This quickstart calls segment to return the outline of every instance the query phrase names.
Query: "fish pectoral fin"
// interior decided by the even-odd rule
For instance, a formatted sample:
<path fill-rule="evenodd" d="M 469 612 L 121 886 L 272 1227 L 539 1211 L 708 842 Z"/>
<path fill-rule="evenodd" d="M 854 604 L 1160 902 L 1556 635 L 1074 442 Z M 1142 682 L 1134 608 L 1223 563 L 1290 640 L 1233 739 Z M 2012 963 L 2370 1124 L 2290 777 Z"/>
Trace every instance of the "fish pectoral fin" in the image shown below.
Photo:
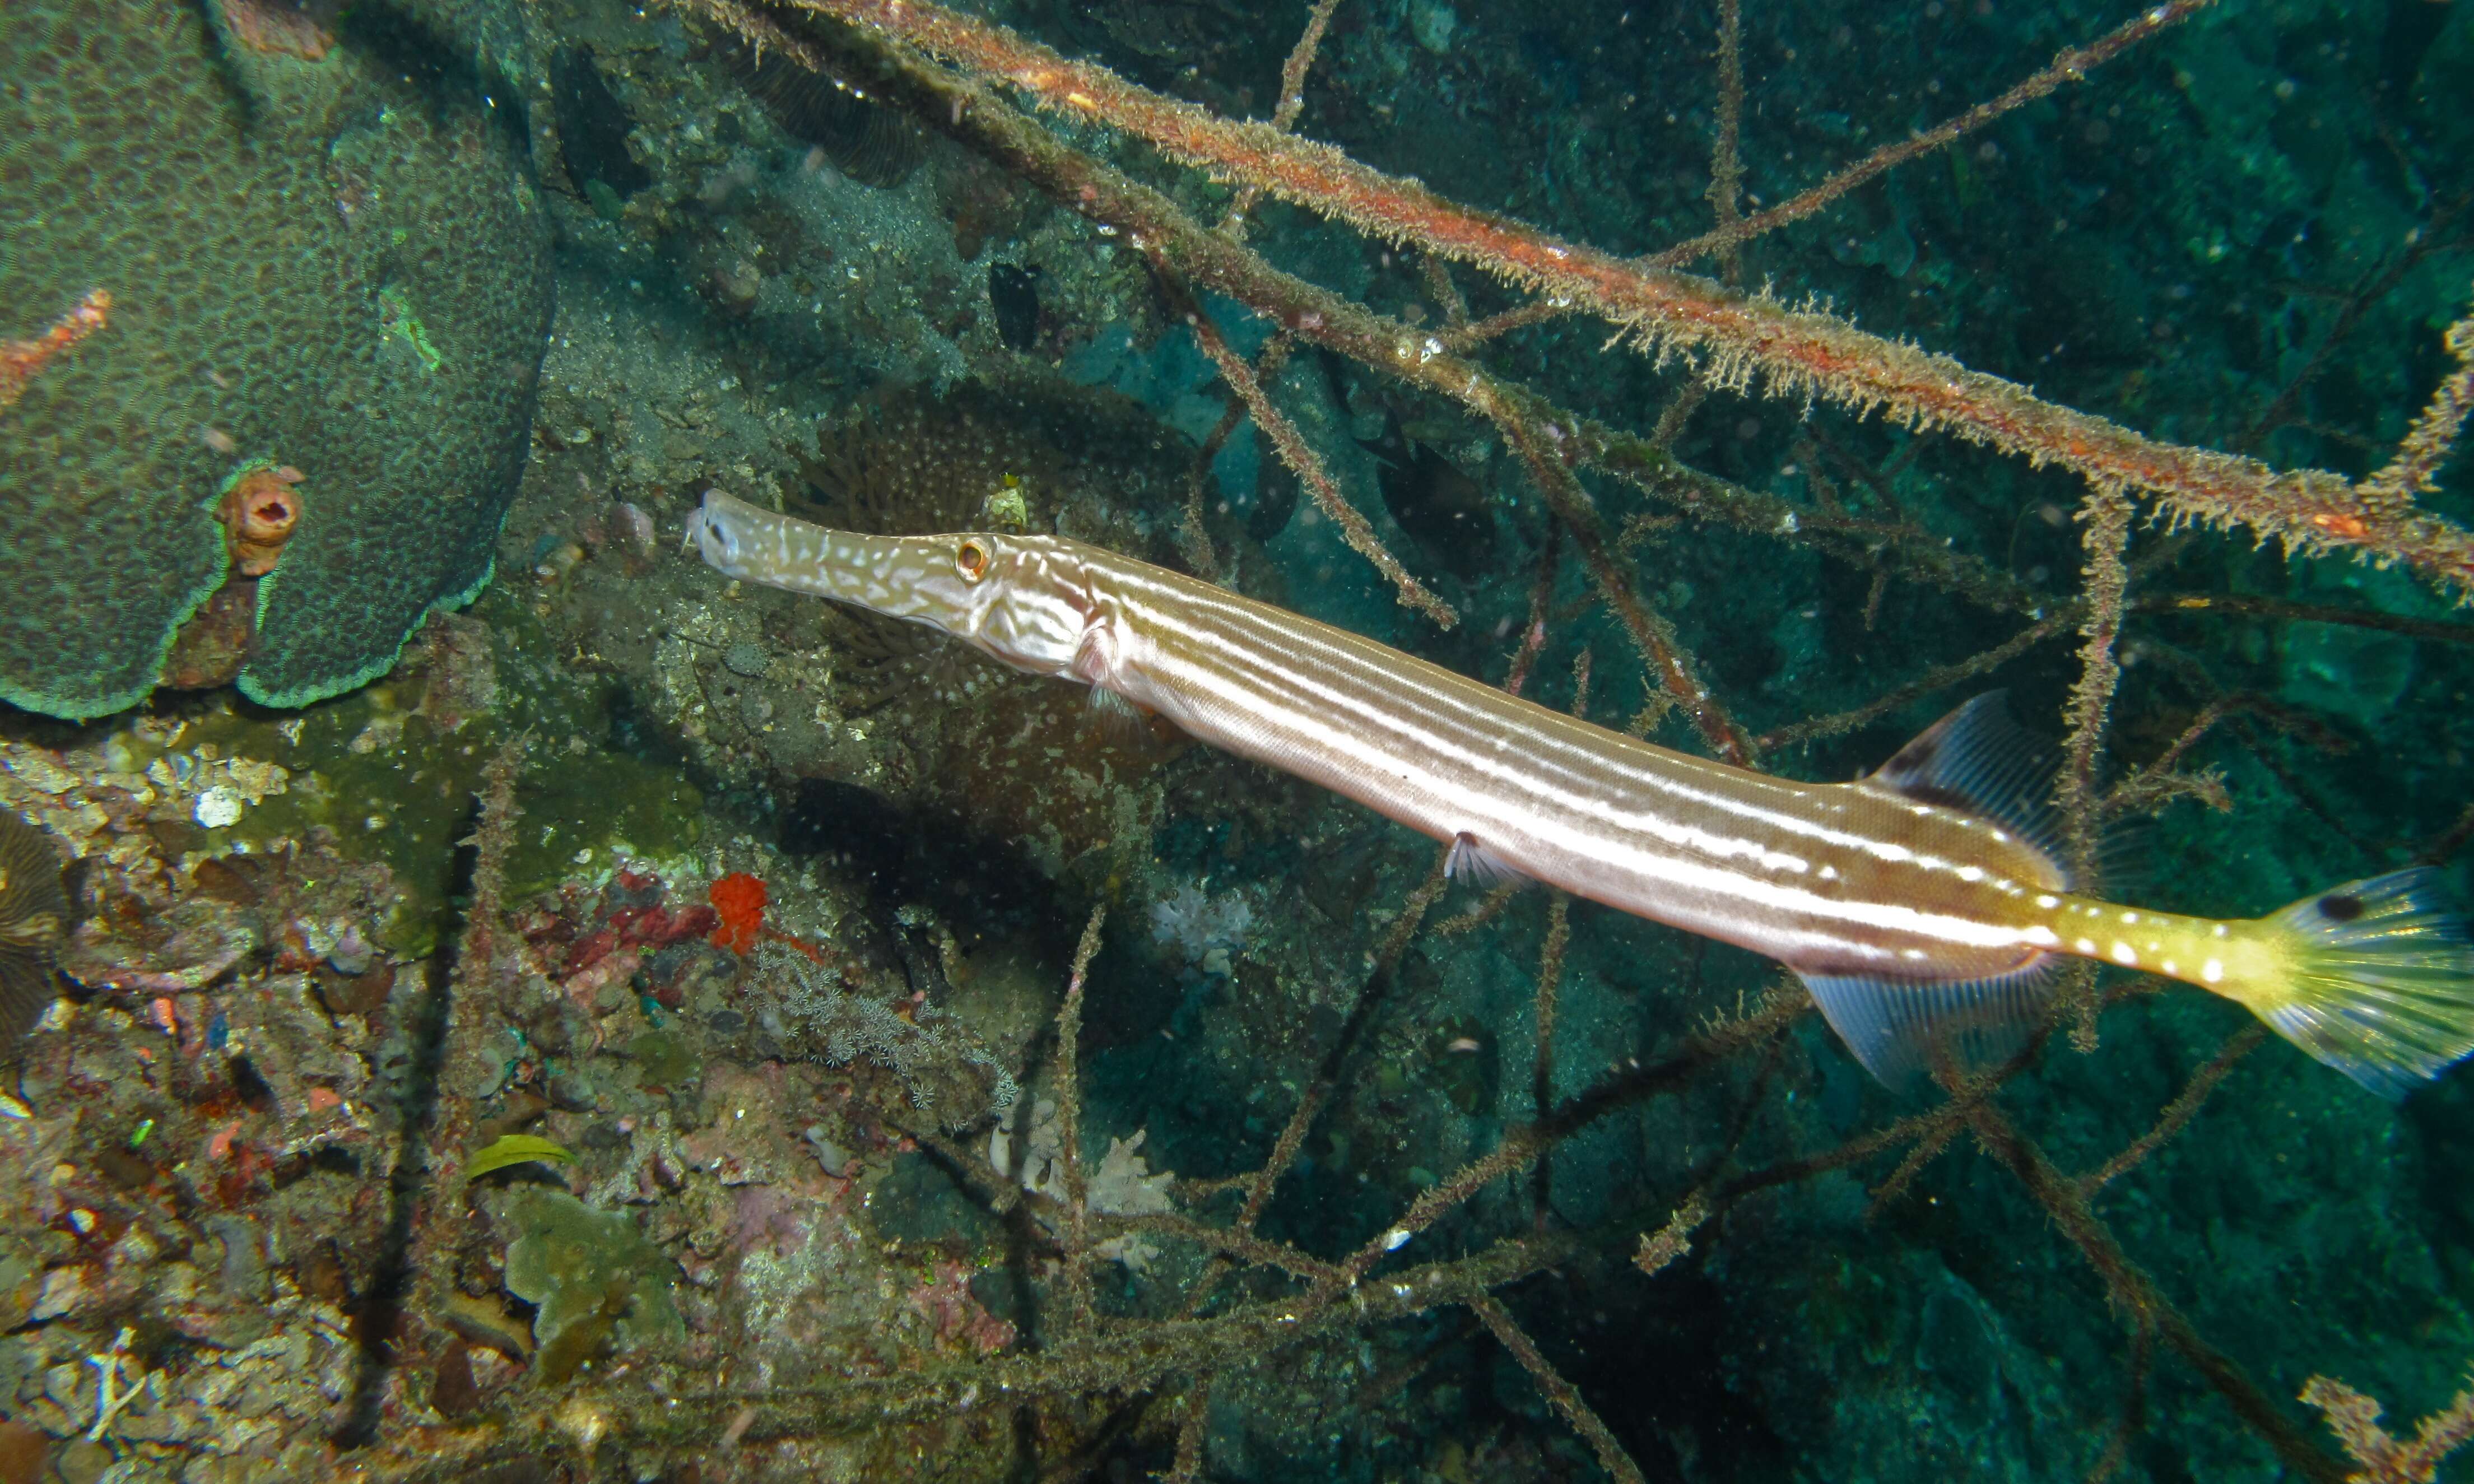
<path fill-rule="evenodd" d="M 1974 697 L 1925 730 L 1863 781 L 1867 785 L 1894 792 L 1913 802 L 1955 809 L 1993 821 L 2058 862 L 2062 854 L 2062 820 L 2052 799 L 2052 784 L 2061 761 L 2059 750 L 2049 739 L 2020 726 L 2010 715 L 2004 692 L 1995 691 Z"/>
<path fill-rule="evenodd" d="M 1104 735 L 1117 742 L 1130 742 L 1149 736 L 1152 731 L 1152 722 L 1158 713 L 1104 686 L 1093 685 L 1088 688 L 1088 710 L 1097 718 Z"/>
<path fill-rule="evenodd" d="M 2044 1021 L 2062 958 L 2042 955 L 2024 967 L 2002 975 L 1966 981 L 1904 980 L 1878 976 L 1799 973 L 1825 1017 L 1857 1060 L 1885 1084 L 1896 1089 L 1945 1062 L 1961 1072 L 1991 1068 L 2016 1054 Z"/>
<path fill-rule="evenodd" d="M 1452 837 L 1445 865 L 1447 879 L 1467 878 L 1481 885 L 1490 887 L 1506 882 L 1528 884 L 1532 878 L 1504 860 L 1472 834 L 1463 832 Z"/>

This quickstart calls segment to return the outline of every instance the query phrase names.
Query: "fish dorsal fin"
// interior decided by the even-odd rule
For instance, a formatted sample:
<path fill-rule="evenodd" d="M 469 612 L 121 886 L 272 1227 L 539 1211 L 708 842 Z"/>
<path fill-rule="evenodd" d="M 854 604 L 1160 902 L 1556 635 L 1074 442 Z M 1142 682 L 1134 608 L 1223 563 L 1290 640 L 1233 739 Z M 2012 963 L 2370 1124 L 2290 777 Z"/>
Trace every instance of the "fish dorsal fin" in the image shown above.
<path fill-rule="evenodd" d="M 1913 801 L 1957 810 L 1994 822 L 2059 863 L 2066 855 L 2059 813 L 2052 801 L 2052 785 L 2062 758 L 2052 742 L 2019 725 L 2010 714 L 2003 692 L 1994 691 L 1973 698 L 1923 731 L 1864 781 Z"/>
<path fill-rule="evenodd" d="M 1961 1072 L 1979 1071 L 1999 1064 L 2017 1053 L 2044 1019 L 2061 958 L 2047 956 L 2005 975 L 1968 981 L 1904 981 L 1877 976 L 1801 975 L 1828 1022 L 1862 1065 L 1883 1083 L 1898 1090 L 1944 1058 Z"/>

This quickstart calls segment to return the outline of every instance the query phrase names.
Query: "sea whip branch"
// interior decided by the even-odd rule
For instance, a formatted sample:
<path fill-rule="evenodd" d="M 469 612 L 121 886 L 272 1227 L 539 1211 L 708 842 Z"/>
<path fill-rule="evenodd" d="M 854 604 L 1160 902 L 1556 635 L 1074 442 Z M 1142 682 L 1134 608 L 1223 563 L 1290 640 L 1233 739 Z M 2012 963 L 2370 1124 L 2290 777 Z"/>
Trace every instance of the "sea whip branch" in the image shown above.
<path fill-rule="evenodd" d="M 1931 128 L 1876 151 L 1788 200 L 1748 216 L 1723 212 L 1721 227 L 1639 260 L 1644 268 L 1674 268 L 1710 255 L 1728 252 L 1757 237 L 1824 210 L 1861 185 L 1979 130 L 2025 104 L 2047 97 L 2067 84 L 2084 81 L 2087 74 L 2134 46 L 2213 6 L 2217 0 L 2172 0 L 2140 13 L 2092 43 L 2063 49 L 2050 64 L 1999 95 Z"/>
<path fill-rule="evenodd" d="M 1293 335 L 1455 402 L 1499 426 L 1515 421 L 1564 435 L 1561 446 L 1583 467 L 1605 469 L 1693 517 L 1781 539 L 1807 539 L 1847 559 L 1890 566 L 1900 574 L 1995 610 L 2029 612 L 2044 600 L 2009 574 L 1920 530 L 1830 515 L 1689 469 L 1648 439 L 1583 419 L 1450 350 L 1425 332 L 1273 267 L 1248 246 L 1191 219 L 1165 196 L 1071 147 L 992 95 L 982 85 L 932 66 L 873 30 L 836 25 L 794 36 L 740 0 L 680 0 L 757 47 L 896 102 L 923 123 L 946 133 L 1081 214 L 1112 226 L 1164 257 L 1192 280 L 1245 304 Z M 1588 493 L 1574 480 L 1569 487 L 1586 504 Z"/>
<path fill-rule="evenodd" d="M 1069 60 L 1040 44 L 922 0 L 792 0 L 796 7 L 865 28 L 1025 91 L 1044 107 L 1136 134 L 1177 160 L 1425 252 L 1476 264 L 1509 281 L 1562 299 L 1617 324 L 1646 349 L 1706 358 L 1706 376 L 1723 385 L 1747 386 L 1758 375 L 1775 395 L 1823 399 L 1918 427 L 1938 427 L 2030 460 L 2074 469 L 2095 485 L 2150 494 L 2172 520 L 2246 525 L 2300 553 L 2341 548 L 2409 564 L 2462 601 L 2474 601 L 2474 532 L 2415 508 L 2409 493 L 2315 469 L 2281 473 L 2252 458 L 2153 440 L 2105 419 L 2041 400 L 2017 383 L 1970 369 L 1953 358 L 1869 334 L 1830 315 L 1732 291 L 1698 277 L 1652 270 L 1448 200 L 1419 183 L 1369 168 L 1329 145 L 1298 138 L 1265 122 L 1234 122 L 1129 84 L 1100 65 Z"/>

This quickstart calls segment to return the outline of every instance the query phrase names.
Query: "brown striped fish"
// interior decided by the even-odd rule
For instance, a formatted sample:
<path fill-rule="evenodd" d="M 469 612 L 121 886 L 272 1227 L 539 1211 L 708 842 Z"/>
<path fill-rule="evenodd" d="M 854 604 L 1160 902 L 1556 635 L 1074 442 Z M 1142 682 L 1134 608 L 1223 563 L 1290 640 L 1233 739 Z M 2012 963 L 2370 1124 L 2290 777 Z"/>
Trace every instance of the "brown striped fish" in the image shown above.
<path fill-rule="evenodd" d="M 1673 751 L 1571 718 L 1354 634 L 1101 548 L 1055 536 L 978 533 L 891 538 L 822 528 L 710 491 L 687 530 L 708 563 L 728 576 L 805 593 L 935 628 L 1017 669 L 1075 681 L 1164 717 L 1198 739 L 1314 781 L 1449 845 L 1454 872 L 1528 877 L 1623 911 L 1762 953 L 1798 973 L 1855 1057 L 1884 1081 L 1903 1081 L 1942 1054 L 1975 1065 L 2007 1055 L 2045 1016 L 2054 967 L 2072 956 L 2167 976 L 2243 1004 L 2295 1046 L 2381 1095 L 2395 1097 L 2474 1050 L 2474 943 L 2431 869 L 2404 870 L 2335 887 L 2255 919 L 2221 920 L 2124 906 L 2073 891 L 2050 820 L 2051 754 L 2019 730 L 1994 696 L 1962 705 L 1861 781 L 1803 783 Z"/>

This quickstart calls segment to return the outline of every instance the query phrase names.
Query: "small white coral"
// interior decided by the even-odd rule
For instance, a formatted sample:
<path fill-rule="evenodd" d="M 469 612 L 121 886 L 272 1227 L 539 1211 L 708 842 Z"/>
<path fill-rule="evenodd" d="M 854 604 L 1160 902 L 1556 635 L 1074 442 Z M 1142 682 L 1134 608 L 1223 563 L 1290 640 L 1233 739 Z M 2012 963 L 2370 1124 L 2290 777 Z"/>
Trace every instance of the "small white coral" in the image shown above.
<path fill-rule="evenodd" d="M 1174 1172 L 1152 1173 L 1139 1152 L 1148 1132 L 1138 1129 L 1130 1138 L 1111 1137 L 1110 1148 L 1094 1168 L 1086 1170 L 1085 1196 L 1089 1210 L 1115 1215 L 1140 1215 L 1171 1211 Z M 1063 1203 L 1067 1197 L 1056 1107 L 1052 1099 L 1040 1098 L 1033 1107 L 1020 1180 L 1023 1187 Z M 1138 1234 L 1128 1233 L 1096 1245 L 1093 1252 L 1141 1273 L 1159 1251 Z M 1002 1176 L 1009 1172 L 1018 1107 L 1007 1109 L 989 1137 L 988 1163 Z"/>
<path fill-rule="evenodd" d="M 1252 910 L 1243 895 L 1232 890 L 1213 897 L 1198 884 L 1188 883 L 1151 905 L 1150 912 L 1154 940 L 1176 948 L 1188 962 L 1201 963 L 1217 972 L 1226 972 L 1225 952 L 1241 945 L 1252 924 Z M 1216 951 L 1222 956 L 1217 963 L 1210 961 Z"/>
<path fill-rule="evenodd" d="M 1111 1214 L 1128 1215 L 1162 1213 L 1173 1209 L 1170 1194 L 1175 1179 L 1174 1172 L 1149 1173 L 1147 1162 L 1138 1152 L 1148 1132 L 1138 1128 L 1130 1139 L 1112 1137 L 1110 1148 L 1088 1181 L 1088 1201 L 1093 1208 Z"/>

